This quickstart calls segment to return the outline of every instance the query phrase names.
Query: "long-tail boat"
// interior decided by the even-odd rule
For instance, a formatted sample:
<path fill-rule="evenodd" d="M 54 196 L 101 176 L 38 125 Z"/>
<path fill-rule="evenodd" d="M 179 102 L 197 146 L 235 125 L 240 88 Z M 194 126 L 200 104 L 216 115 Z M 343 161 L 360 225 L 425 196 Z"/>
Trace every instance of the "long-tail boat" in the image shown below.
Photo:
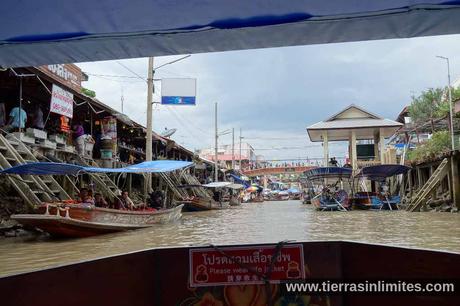
<path fill-rule="evenodd" d="M 55 236 L 72 237 L 85 237 L 108 233 L 137 229 L 151 226 L 155 224 L 173 222 L 180 218 L 183 204 L 167 209 L 158 209 L 146 208 L 138 210 L 125 210 L 96 207 L 92 204 L 75 201 L 58 201 L 51 203 L 44 203 L 38 206 L 36 213 L 32 214 L 22 214 L 12 215 L 11 218 L 26 226 L 36 227 Z M 143 163 L 122 168 L 107 168 L 85 167 L 71 164 L 42 162 L 25 164 L 2 170 L 0 174 L 63 175 L 76 175 L 86 173 L 155 173 L 172 171 L 182 169 L 190 166 L 194 163 L 187 162 L 162 160 Z"/>
<path fill-rule="evenodd" d="M 237 206 L 241 205 L 241 200 L 234 193 L 239 190 L 243 188 L 243 185 L 229 182 L 211 182 L 211 183 L 200 185 L 183 185 L 178 187 L 184 188 L 188 188 L 192 187 L 205 188 L 213 190 L 214 197 L 209 199 L 204 199 L 200 197 L 192 197 L 188 199 L 181 201 L 184 205 L 184 211 L 196 211 L 217 210 L 226 209 L 232 206 Z M 225 198 L 222 194 L 224 190 L 231 190 L 233 195 Z"/>
<path fill-rule="evenodd" d="M 304 172 L 304 174 L 311 185 L 317 184 L 321 185 L 321 191 L 310 200 L 317 210 L 326 211 L 346 211 L 349 207 L 349 199 L 348 194 L 342 187 L 344 180 L 351 180 L 352 176 L 352 171 L 350 168 L 334 167 L 320 167 Z"/>
<path fill-rule="evenodd" d="M 388 186 L 386 182 L 387 178 L 407 173 L 410 169 L 410 167 L 396 164 L 385 164 L 383 165 L 375 165 L 362 168 L 355 176 L 356 179 L 364 180 L 366 179 L 378 183 L 381 188 L 380 192 L 374 192 L 362 191 L 355 193 L 355 194 L 352 200 L 353 209 L 358 209 L 362 210 L 373 209 L 382 210 L 380 209 L 391 210 L 397 210 L 400 202 L 400 196 L 392 194 L 390 190 L 387 189 Z"/>

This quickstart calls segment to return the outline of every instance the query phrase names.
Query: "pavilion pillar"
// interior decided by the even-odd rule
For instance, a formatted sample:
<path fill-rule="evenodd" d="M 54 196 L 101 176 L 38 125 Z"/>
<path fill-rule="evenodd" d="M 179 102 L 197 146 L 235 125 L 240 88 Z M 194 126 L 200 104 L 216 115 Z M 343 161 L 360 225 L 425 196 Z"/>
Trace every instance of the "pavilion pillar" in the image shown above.
<path fill-rule="evenodd" d="M 379 131 L 379 135 L 380 141 L 379 139 L 380 155 L 380 164 L 384 164 L 385 162 L 385 158 L 384 160 L 385 154 L 385 142 L 383 130 L 381 127 Z"/>
<path fill-rule="evenodd" d="M 374 159 L 375 161 L 379 159 L 379 135 L 378 133 L 374 133 Z"/>
<path fill-rule="evenodd" d="M 357 169 L 357 157 L 356 138 L 356 133 L 353 129 L 351 132 L 350 147 L 351 145 L 351 163 L 353 170 Z"/>
<path fill-rule="evenodd" d="M 328 142 L 328 138 L 327 131 L 324 131 L 322 136 L 323 138 L 323 142 L 324 160 L 324 165 L 322 166 L 326 167 L 328 166 L 329 160 Z"/>

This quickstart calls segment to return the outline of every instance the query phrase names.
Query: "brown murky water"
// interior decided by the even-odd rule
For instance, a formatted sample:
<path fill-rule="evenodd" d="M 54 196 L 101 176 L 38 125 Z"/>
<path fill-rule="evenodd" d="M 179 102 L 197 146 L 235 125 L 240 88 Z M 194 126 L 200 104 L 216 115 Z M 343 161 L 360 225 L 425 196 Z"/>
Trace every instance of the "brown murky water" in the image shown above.
<path fill-rule="evenodd" d="M 6 275 L 95 258 L 160 246 L 179 246 L 213 244 L 262 243 L 286 240 L 308 241 L 313 240 L 349 240 L 460 252 L 460 214 L 442 213 L 410 213 L 403 211 L 361 211 L 339 212 L 317 212 L 309 205 L 302 205 L 299 201 L 249 203 L 229 210 L 190 213 L 184 213 L 182 220 L 174 224 L 161 225 L 141 230 L 81 239 L 54 240 L 47 237 L 31 238 L 0 238 L 0 275 Z"/>

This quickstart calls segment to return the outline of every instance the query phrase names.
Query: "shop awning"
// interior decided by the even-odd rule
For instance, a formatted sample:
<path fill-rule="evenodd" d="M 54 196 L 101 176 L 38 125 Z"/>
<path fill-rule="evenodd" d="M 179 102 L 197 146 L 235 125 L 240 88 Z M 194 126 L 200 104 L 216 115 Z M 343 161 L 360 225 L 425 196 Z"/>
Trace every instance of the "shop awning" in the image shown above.
<path fill-rule="evenodd" d="M 62 163 L 42 162 L 30 163 L 12 167 L 1 171 L 0 174 L 17 174 L 24 175 L 22 174 L 37 175 L 77 175 L 87 173 L 159 173 L 168 172 L 181 169 L 192 166 L 192 162 L 169 160 L 158 160 L 156 161 L 150 161 L 128 166 L 123 168 L 109 168 L 87 167 L 77 165 Z"/>
<path fill-rule="evenodd" d="M 133 0 L 129 1 L 115 0 L 87 0 L 71 1 L 49 0 L 45 2 L 30 0 L 4 0 L 2 4 L 5 11 L 0 20 L 0 65 L 4 67 L 35 66 L 46 64 L 63 63 L 208 52 L 286 46 L 423 36 L 460 33 L 460 1 L 424 0 L 362 0 L 354 1 L 332 0 L 298 0 L 290 1 L 268 0 L 199 0 Z"/>

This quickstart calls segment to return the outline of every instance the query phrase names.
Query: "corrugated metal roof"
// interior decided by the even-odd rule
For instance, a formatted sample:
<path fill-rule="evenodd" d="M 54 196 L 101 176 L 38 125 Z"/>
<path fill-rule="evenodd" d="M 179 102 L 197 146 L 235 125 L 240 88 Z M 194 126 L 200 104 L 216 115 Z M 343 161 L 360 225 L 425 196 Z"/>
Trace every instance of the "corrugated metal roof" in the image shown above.
<path fill-rule="evenodd" d="M 315 130 L 336 129 L 346 129 L 359 128 L 376 127 L 374 128 L 381 127 L 398 127 L 404 125 L 400 123 L 389 119 L 381 119 L 364 118 L 360 119 L 345 119 L 329 121 L 325 122 L 323 121 L 319 122 L 307 127 L 307 130 Z"/>

